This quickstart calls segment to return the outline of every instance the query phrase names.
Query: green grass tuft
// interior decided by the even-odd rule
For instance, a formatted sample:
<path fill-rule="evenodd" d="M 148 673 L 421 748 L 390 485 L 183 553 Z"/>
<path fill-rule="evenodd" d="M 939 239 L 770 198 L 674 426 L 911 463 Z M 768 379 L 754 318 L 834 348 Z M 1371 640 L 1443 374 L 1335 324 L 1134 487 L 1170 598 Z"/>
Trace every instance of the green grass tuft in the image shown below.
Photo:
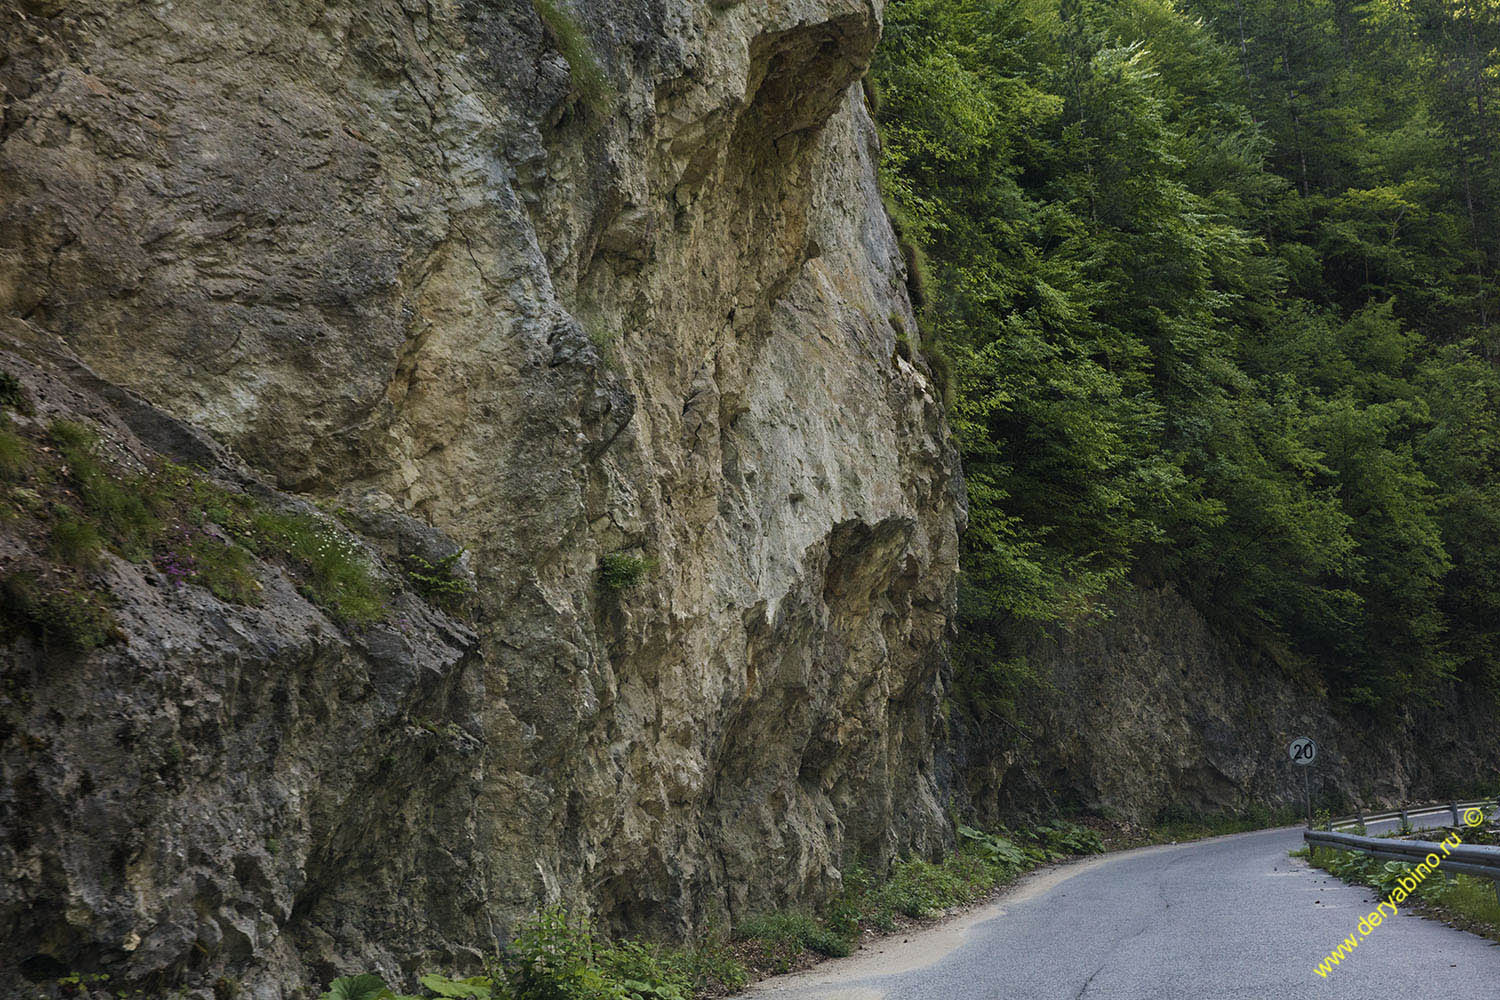
<path fill-rule="evenodd" d="M 802 912 L 769 912 L 746 921 L 736 929 L 734 945 L 715 939 L 683 947 L 667 947 L 636 940 L 610 941 L 600 936 L 590 921 L 556 907 L 543 910 L 517 928 L 514 939 L 482 976 L 460 979 L 430 974 L 419 977 L 423 987 L 441 996 L 479 1000 L 689 1000 L 738 992 L 757 973 L 787 971 L 810 953 L 831 956 L 849 955 L 865 928 L 894 920 L 896 914 L 929 915 L 939 909 L 976 900 L 987 891 L 1060 852 L 1098 849 L 1098 837 L 1073 823 L 1057 822 L 1011 835 L 983 832 L 964 827 L 959 850 L 938 863 L 913 858 L 895 863 L 887 880 L 872 879 L 857 863 L 846 870 L 843 892 L 819 915 Z M 408 1000 L 390 990 L 381 978 L 367 974 L 337 979 L 320 1000 Z"/>
<path fill-rule="evenodd" d="M 95 525 L 65 508 L 57 516 L 51 527 L 51 552 L 57 558 L 78 568 L 91 568 L 97 565 L 104 543 Z"/>
<path fill-rule="evenodd" d="M 486 974 L 462 978 L 428 972 L 418 978 L 422 986 L 436 996 L 474 1000 L 686 1000 L 704 994 L 718 996 L 740 989 L 749 981 L 747 972 L 722 945 L 667 947 L 631 940 L 612 942 L 600 936 L 590 921 L 558 907 L 549 907 L 520 924 L 510 945 L 488 964 Z M 382 978 L 368 973 L 336 979 L 320 1000 L 410 1000 L 390 990 Z"/>
<path fill-rule="evenodd" d="M 11 429 L 7 420 L 0 416 L 0 480 L 13 481 L 21 479 L 33 468 L 34 462 L 32 450 L 28 442 Z"/>
<path fill-rule="evenodd" d="M 263 554 L 284 554 L 295 563 L 304 594 L 348 625 L 367 625 L 384 618 L 387 608 L 388 595 L 377 580 L 365 555 L 352 540 L 310 515 L 261 511 L 252 518 L 254 540 Z"/>
<path fill-rule="evenodd" d="M 1230 813 L 1204 813 L 1173 806 L 1159 812 L 1152 826 L 1151 841 L 1156 842 L 1179 842 L 1296 824 L 1302 815 L 1295 807 L 1268 808 L 1262 805 L 1254 805 L 1242 811 Z"/>
<path fill-rule="evenodd" d="M 92 517 L 117 551 L 131 561 L 142 561 L 150 555 L 152 538 L 161 530 L 161 524 L 148 507 L 141 483 L 136 477 L 127 477 L 114 471 L 100 461 L 96 455 L 98 435 L 85 425 L 70 420 L 57 420 L 50 426 L 49 433 L 64 460 L 84 511 Z"/>
<path fill-rule="evenodd" d="M 970 904 L 1036 865 L 1068 856 L 1099 852 L 1103 847 L 1097 834 L 1071 822 L 1057 821 L 1012 834 L 1006 831 L 987 832 L 960 825 L 958 850 L 936 862 L 914 857 L 895 861 L 883 879 L 875 879 L 862 867 L 854 864 L 846 871 L 843 890 L 817 917 L 802 913 L 772 913 L 760 915 L 737 926 L 735 935 L 757 969 L 764 972 L 782 972 L 794 967 L 806 953 L 841 956 L 851 950 L 866 928 L 887 932 L 896 929 L 902 919 L 929 919 L 952 907 Z"/>
<path fill-rule="evenodd" d="M 376 568 L 353 538 L 309 513 L 272 511 L 248 496 L 222 488 L 197 471 L 156 459 L 139 472 L 122 471 L 103 457 L 99 432 L 81 421 L 63 419 L 52 422 L 44 434 L 51 448 L 41 448 L 0 416 L 0 475 L 28 486 L 8 491 L 17 504 L 5 508 L 9 518 L 30 514 L 36 519 L 34 532 L 52 563 L 47 584 L 25 606 L 40 607 L 45 594 L 66 594 L 91 588 L 82 572 L 94 566 L 105 548 L 134 563 L 151 563 L 176 586 L 201 585 L 223 601 L 258 605 L 263 594 L 255 557 L 282 563 L 303 594 L 344 625 L 363 626 L 386 617 L 389 595 Z M 465 583 L 452 575 L 452 560 L 410 570 L 414 585 L 429 599 L 453 608 Z M 98 608 L 88 603 L 74 610 L 61 632 L 77 631 L 81 646 L 93 645 Z M 12 627 L 32 620 L 19 611 L 10 617 Z M 46 639 L 53 642 L 55 629 L 44 629 Z"/>
<path fill-rule="evenodd" d="M 228 602 L 249 605 L 259 604 L 261 597 L 262 587 L 255 573 L 255 559 L 252 553 L 240 545 L 213 537 L 201 532 L 191 536 L 185 551 L 194 569 L 193 580 L 211 591 L 217 598 Z"/>
<path fill-rule="evenodd" d="M 618 593 L 628 590 L 639 584 L 655 565 L 654 560 L 624 553 L 609 553 L 600 558 L 600 582 L 607 591 Z"/>
<path fill-rule="evenodd" d="M 852 936 L 840 934 L 813 916 L 799 912 L 771 912 L 748 919 L 737 928 L 736 936 L 743 940 L 753 940 L 761 946 L 774 971 L 787 971 L 805 951 L 833 957 L 841 957 L 850 954 L 854 948 Z"/>

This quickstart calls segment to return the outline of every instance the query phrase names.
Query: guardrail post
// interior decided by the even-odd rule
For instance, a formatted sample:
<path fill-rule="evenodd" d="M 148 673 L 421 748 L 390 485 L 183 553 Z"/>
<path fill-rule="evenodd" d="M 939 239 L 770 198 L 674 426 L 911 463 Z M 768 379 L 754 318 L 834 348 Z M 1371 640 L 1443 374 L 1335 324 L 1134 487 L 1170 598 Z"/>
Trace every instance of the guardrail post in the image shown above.
<path fill-rule="evenodd" d="M 1455 829 L 1460 825 L 1459 810 L 1456 801 L 1450 799 L 1450 807 L 1452 818 L 1452 825 Z"/>
<path fill-rule="evenodd" d="M 1407 810 L 1403 808 L 1400 810 L 1401 828 L 1402 832 L 1407 832 L 1411 829 L 1409 815 Z"/>
<path fill-rule="evenodd" d="M 1362 809 L 1357 809 L 1356 818 L 1359 829 L 1361 835 L 1365 835 L 1367 831 Z"/>

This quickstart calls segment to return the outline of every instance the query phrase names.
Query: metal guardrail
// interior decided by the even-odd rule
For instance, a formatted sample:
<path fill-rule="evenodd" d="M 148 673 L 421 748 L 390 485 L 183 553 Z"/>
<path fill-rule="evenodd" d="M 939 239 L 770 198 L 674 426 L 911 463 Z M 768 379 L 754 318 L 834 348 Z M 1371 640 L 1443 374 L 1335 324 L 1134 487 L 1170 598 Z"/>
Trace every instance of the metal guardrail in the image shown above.
<path fill-rule="evenodd" d="M 1460 844 L 1456 846 L 1427 841 L 1363 835 L 1368 825 L 1401 820 L 1400 830 L 1424 829 L 1413 822 L 1431 818 L 1445 820 L 1440 826 L 1462 826 L 1461 817 L 1469 809 L 1480 809 L 1489 817 L 1500 809 L 1500 800 L 1488 799 L 1468 802 L 1453 802 L 1414 807 L 1367 815 L 1360 814 L 1331 822 L 1328 830 L 1305 830 L 1303 836 L 1307 846 L 1358 852 L 1379 860 L 1396 861 L 1415 866 L 1435 852 L 1441 859 L 1441 872 L 1453 874 L 1465 874 L 1492 880 L 1500 900 L 1500 847 L 1494 846 Z M 1340 832 L 1337 826 L 1359 826 L 1361 834 Z"/>
<path fill-rule="evenodd" d="M 1471 808 L 1479 808 L 1489 815 L 1500 808 L 1500 799 L 1483 799 L 1461 802 L 1452 801 L 1411 806 L 1400 809 L 1368 814 L 1359 812 L 1352 816 L 1331 820 L 1328 829 L 1337 831 L 1342 827 L 1357 827 L 1363 832 L 1367 826 L 1397 820 L 1401 821 L 1401 829 L 1426 829 L 1432 827 L 1415 825 L 1412 821 L 1434 816 L 1441 816 L 1448 820 L 1443 826 L 1460 826 L 1462 813 Z"/>

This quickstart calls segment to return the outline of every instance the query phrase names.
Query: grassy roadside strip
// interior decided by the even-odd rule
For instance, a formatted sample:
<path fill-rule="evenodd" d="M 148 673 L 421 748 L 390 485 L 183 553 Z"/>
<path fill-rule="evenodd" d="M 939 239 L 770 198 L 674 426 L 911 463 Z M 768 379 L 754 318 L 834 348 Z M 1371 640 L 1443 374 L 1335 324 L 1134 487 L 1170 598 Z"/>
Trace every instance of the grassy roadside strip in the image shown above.
<path fill-rule="evenodd" d="M 1435 877 L 1423 880 L 1402 906 L 1420 915 L 1500 942 L 1500 907 L 1491 881 L 1460 874 L 1449 877 Z M 1396 861 L 1380 861 L 1358 853 L 1321 848 L 1302 848 L 1289 854 L 1326 871 L 1345 882 L 1372 888 L 1381 896 L 1389 895 L 1401 879 L 1412 872 L 1412 866 Z M 1423 835 L 1427 839 L 1440 839 L 1452 831 L 1431 831 Z M 1460 831 L 1467 843 L 1481 842 L 1472 831 Z"/>
<path fill-rule="evenodd" d="M 588 921 L 556 908 L 544 910 L 522 925 L 506 951 L 489 962 L 483 974 L 461 980 L 433 973 L 420 976 L 421 993 L 399 994 L 375 974 L 341 977 L 320 1000 L 426 1000 L 432 996 L 473 1000 L 694 1000 L 731 994 L 754 980 L 808 965 L 822 957 L 850 955 L 864 939 L 942 916 L 952 908 L 973 904 L 1038 865 L 1104 849 L 1095 832 L 1067 821 L 1055 821 L 1021 832 L 986 832 L 960 826 L 958 849 L 938 862 L 912 858 L 896 862 L 884 878 L 876 879 L 857 865 L 845 874 L 843 891 L 818 912 L 771 912 L 747 919 L 728 937 L 677 948 L 640 941 L 609 941 Z"/>

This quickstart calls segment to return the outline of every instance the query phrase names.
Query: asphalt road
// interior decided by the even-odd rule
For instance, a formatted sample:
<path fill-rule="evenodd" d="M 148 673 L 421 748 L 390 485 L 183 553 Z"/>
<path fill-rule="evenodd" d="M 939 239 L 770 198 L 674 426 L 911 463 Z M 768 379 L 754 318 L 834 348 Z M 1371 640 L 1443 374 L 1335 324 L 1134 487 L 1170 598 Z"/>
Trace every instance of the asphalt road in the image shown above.
<path fill-rule="evenodd" d="M 751 991 L 751 996 L 795 1000 L 1267 1000 L 1314 997 L 1365 1000 L 1386 996 L 1457 998 L 1500 996 L 1500 949 L 1485 940 L 1409 914 L 1386 919 L 1324 980 L 1314 967 L 1376 907 L 1373 891 L 1346 885 L 1286 854 L 1301 845 L 1299 828 L 1234 835 L 1191 844 L 1148 848 L 1079 862 L 1030 877 L 1002 898 L 944 927 L 890 939 L 804 973 L 767 981 Z"/>

